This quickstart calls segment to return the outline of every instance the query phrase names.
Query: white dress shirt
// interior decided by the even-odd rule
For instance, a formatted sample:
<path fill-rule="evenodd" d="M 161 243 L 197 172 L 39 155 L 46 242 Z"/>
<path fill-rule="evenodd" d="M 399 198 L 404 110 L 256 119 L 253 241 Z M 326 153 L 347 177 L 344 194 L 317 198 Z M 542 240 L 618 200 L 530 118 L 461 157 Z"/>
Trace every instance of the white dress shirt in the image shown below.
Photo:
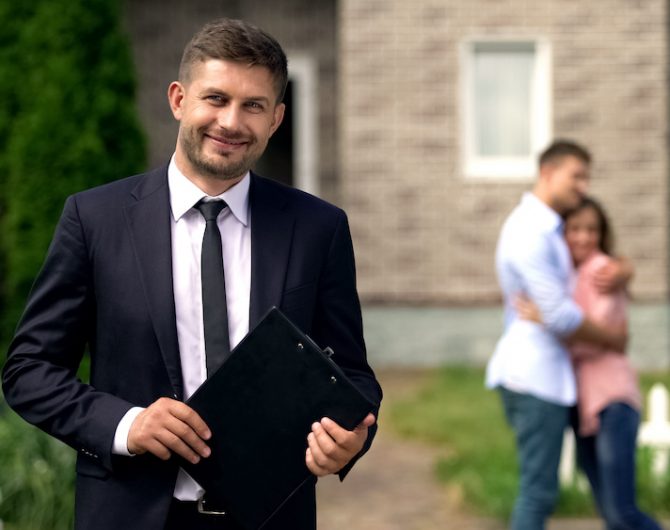
<path fill-rule="evenodd" d="M 505 328 L 487 368 L 486 383 L 489 388 L 502 386 L 516 392 L 527 393 L 554 403 L 569 406 L 576 402 L 576 384 L 571 361 L 563 340 L 579 327 L 584 317 L 582 311 L 573 300 L 572 295 L 575 279 L 574 267 L 564 238 L 562 217 L 532 193 L 526 193 L 519 204 L 506 220 L 499 238 L 496 255 L 496 268 L 504 299 Z M 514 298 L 523 293 L 538 306 L 544 321 L 542 325 L 519 319 L 513 307 Z"/>
<path fill-rule="evenodd" d="M 202 307 L 201 276 L 200 262 L 205 223 L 203 216 L 192 207 L 202 199 L 207 200 L 208 196 L 182 174 L 172 158 L 168 170 L 168 183 L 170 192 L 172 249 L 172 265 L 177 331 L 185 399 L 189 398 L 206 378 L 206 364 Z M 220 195 L 211 199 L 221 198 L 229 205 L 218 215 L 217 224 L 221 232 L 230 343 L 232 350 L 248 332 L 251 276 L 251 234 L 249 204 L 250 175 L 248 173 L 239 183 Z M 173 496 L 181 500 L 198 500 L 204 491 L 193 479 L 180 469 Z M 127 438 L 131 424 L 142 409 L 137 407 L 130 410 L 121 421 L 116 431 L 113 453 L 128 455 Z"/>

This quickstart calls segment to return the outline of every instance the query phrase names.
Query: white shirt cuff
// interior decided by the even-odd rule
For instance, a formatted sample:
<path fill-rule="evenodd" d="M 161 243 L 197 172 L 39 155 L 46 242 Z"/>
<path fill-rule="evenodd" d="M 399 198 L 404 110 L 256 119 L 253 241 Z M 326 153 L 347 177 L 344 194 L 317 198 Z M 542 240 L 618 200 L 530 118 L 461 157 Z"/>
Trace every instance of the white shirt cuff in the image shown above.
<path fill-rule="evenodd" d="M 116 430 L 113 442 L 112 451 L 113 454 L 125 456 L 134 456 L 128 451 L 127 443 L 130 427 L 139 414 L 145 409 L 141 407 L 133 407 L 125 414 L 119 423 Z"/>

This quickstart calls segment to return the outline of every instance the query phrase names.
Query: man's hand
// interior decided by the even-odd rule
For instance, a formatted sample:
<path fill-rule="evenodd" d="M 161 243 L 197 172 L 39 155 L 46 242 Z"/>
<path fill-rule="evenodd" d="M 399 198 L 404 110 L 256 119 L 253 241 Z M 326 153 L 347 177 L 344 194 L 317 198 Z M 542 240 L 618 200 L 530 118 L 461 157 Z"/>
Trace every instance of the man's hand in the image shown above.
<path fill-rule="evenodd" d="M 375 415 L 370 414 L 352 431 L 346 430 L 328 418 L 324 418 L 319 422 L 315 422 L 312 426 L 312 430 L 307 437 L 308 445 L 306 452 L 306 464 L 309 470 L 316 476 L 323 476 L 338 472 L 355 456 L 360 452 L 367 438 L 368 428 L 374 424 L 376 420 Z"/>
<path fill-rule="evenodd" d="M 163 460 L 168 460 L 174 452 L 194 464 L 200 461 L 200 457 L 208 457 L 212 452 L 205 443 L 211 436 L 211 432 L 205 423 L 195 411 L 182 402 L 167 398 L 160 398 L 139 414 L 132 424 L 129 431 L 127 445 L 131 454 L 143 454 L 147 452 L 151 453 Z"/>
<path fill-rule="evenodd" d="M 598 291 L 603 294 L 610 293 L 628 284 L 634 275 L 634 271 L 632 263 L 625 256 L 611 261 L 594 272 L 593 279 L 594 285 Z"/>
<path fill-rule="evenodd" d="M 523 294 L 522 294 L 515 297 L 513 301 L 513 305 L 520 319 L 534 322 L 539 324 L 543 324 L 542 316 L 538 307 L 532 300 Z"/>

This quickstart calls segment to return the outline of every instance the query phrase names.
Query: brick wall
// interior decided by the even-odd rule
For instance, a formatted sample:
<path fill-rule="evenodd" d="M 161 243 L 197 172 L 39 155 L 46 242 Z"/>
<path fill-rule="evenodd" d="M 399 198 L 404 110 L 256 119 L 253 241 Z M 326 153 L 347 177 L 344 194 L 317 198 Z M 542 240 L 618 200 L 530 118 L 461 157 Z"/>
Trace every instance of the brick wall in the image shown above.
<path fill-rule="evenodd" d="M 466 38 L 489 36 L 547 38 L 553 49 L 553 136 L 571 137 L 589 146 L 595 158 L 592 193 L 602 199 L 611 214 L 620 252 L 633 258 L 637 271 L 632 290 L 638 299 L 660 299 L 667 296 L 668 254 L 667 53 L 667 21 L 665 0 L 586 2 L 582 0 L 473 0 L 467 3 L 459 0 L 340 0 L 338 18 L 340 50 L 339 77 L 339 140 L 341 148 L 341 198 L 350 216 L 357 256 L 360 293 L 365 300 L 442 303 L 490 301 L 499 298 L 493 268 L 494 247 L 501 223 L 533 181 L 470 181 L 461 174 L 459 118 L 459 45 Z"/>

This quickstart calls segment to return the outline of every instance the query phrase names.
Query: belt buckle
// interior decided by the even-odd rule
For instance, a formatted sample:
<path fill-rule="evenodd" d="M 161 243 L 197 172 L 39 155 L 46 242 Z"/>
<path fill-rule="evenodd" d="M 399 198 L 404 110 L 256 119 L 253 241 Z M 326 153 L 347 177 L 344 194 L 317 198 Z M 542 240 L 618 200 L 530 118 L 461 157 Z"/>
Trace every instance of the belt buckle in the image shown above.
<path fill-rule="evenodd" d="M 206 507 L 206 502 L 203 495 L 198 501 L 197 507 L 199 514 L 210 515 L 214 515 L 221 516 L 226 515 L 226 511 L 212 510 L 208 510 Z"/>

